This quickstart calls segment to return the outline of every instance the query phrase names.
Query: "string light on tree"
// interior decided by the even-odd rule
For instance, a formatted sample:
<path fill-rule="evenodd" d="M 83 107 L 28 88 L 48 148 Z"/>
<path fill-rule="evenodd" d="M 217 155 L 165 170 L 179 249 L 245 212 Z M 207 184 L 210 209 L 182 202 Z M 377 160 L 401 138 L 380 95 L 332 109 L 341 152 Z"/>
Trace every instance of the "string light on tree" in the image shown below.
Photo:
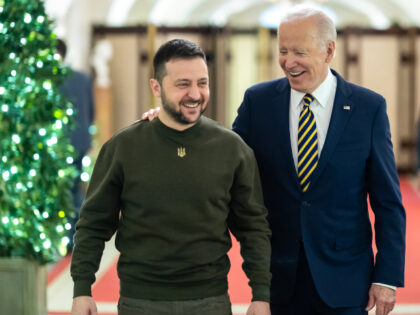
<path fill-rule="evenodd" d="M 0 178 L 2 182 L 0 186 L 0 257 L 24 257 L 44 263 L 55 260 L 66 253 L 66 247 L 69 242 L 67 232 L 71 227 L 68 219 L 73 210 L 71 195 L 71 190 L 76 172 L 72 165 L 74 158 L 74 149 L 69 143 L 68 132 L 72 127 L 73 115 L 72 105 L 59 92 L 59 88 L 69 70 L 61 65 L 61 59 L 57 57 L 56 38 L 52 31 L 52 21 L 46 16 L 43 0 L 0 0 L 0 153 Z"/>

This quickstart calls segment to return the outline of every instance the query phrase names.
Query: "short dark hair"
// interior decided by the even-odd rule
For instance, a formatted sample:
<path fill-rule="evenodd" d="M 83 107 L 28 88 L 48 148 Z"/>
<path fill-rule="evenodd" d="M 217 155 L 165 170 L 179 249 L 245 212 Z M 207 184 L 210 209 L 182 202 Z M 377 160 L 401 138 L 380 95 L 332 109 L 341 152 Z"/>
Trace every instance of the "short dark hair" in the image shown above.
<path fill-rule="evenodd" d="M 64 41 L 60 39 L 57 39 L 57 47 L 56 45 L 57 52 L 61 55 L 63 59 L 66 57 L 67 49 L 67 47 Z"/>
<path fill-rule="evenodd" d="M 174 39 L 163 44 L 158 50 L 155 55 L 153 60 L 154 72 L 154 78 L 160 83 L 162 83 L 163 78 L 167 73 L 165 64 L 169 61 L 175 59 L 185 59 L 202 58 L 206 63 L 206 58 L 205 54 L 201 48 L 196 44 L 190 41 L 185 40 L 181 39 Z"/>

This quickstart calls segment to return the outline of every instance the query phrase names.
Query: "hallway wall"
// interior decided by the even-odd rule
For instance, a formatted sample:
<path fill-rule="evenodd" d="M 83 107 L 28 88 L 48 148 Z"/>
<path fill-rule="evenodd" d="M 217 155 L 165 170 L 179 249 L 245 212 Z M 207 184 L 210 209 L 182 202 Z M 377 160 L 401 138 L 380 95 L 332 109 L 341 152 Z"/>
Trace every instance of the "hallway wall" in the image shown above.
<path fill-rule="evenodd" d="M 261 81 L 275 79 L 284 75 L 278 63 L 278 51 L 276 31 L 265 32 L 260 30 L 241 31 L 204 28 L 157 28 L 155 36 L 148 35 L 146 26 L 125 29 L 105 28 L 94 36 L 94 40 L 105 38 L 109 39 L 114 47 L 115 53 L 110 65 L 112 81 L 114 131 L 135 121 L 143 112 L 157 104 L 151 96 L 148 82 L 151 75 L 151 58 L 158 47 L 165 41 L 175 38 L 184 38 L 195 42 L 202 46 L 208 56 L 209 73 L 212 92 L 211 99 L 206 115 L 216 120 L 229 128 L 236 116 L 237 107 L 241 104 L 244 92 L 250 86 Z M 420 66 L 418 62 L 420 49 L 420 30 L 391 29 L 386 31 L 378 31 L 358 29 L 341 30 L 337 39 L 336 56 L 330 66 L 351 82 L 367 87 L 381 94 L 386 98 L 397 165 L 401 170 L 410 171 L 414 170 L 416 164 L 415 147 L 415 124 L 420 112 L 420 103 L 418 89 Z M 265 43 L 268 53 L 262 55 L 262 47 Z"/>

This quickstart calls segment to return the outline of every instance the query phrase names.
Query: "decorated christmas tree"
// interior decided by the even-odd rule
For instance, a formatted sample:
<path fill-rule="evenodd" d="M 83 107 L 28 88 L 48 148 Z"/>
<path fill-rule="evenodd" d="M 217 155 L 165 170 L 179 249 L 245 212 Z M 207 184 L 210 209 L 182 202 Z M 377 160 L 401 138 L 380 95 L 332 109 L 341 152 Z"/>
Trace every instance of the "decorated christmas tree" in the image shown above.
<path fill-rule="evenodd" d="M 59 88 L 69 70 L 61 66 L 61 60 L 56 51 L 56 37 L 52 31 L 52 22 L 46 15 L 42 0 L 0 0 L 0 257 L 22 257 L 36 260 L 43 264 L 55 260 L 66 253 L 66 246 L 69 241 L 66 233 L 71 227 L 67 220 L 72 211 L 71 189 L 75 172 L 72 166 L 74 149 L 69 143 L 68 132 L 72 122 L 73 110 L 71 105 L 65 97 L 60 94 Z"/>

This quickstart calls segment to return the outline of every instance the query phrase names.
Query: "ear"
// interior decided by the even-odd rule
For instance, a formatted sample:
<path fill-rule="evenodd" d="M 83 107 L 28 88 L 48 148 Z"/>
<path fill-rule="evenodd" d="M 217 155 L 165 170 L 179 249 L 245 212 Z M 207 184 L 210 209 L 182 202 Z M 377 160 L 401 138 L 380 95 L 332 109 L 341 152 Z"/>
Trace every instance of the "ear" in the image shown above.
<path fill-rule="evenodd" d="M 156 79 L 152 78 L 151 80 L 150 78 L 150 86 L 153 93 L 155 97 L 160 98 L 161 96 L 161 88 L 160 84 Z"/>
<path fill-rule="evenodd" d="M 329 40 L 327 46 L 327 53 L 326 62 L 329 63 L 330 63 L 335 56 L 335 41 L 331 40 Z"/>

